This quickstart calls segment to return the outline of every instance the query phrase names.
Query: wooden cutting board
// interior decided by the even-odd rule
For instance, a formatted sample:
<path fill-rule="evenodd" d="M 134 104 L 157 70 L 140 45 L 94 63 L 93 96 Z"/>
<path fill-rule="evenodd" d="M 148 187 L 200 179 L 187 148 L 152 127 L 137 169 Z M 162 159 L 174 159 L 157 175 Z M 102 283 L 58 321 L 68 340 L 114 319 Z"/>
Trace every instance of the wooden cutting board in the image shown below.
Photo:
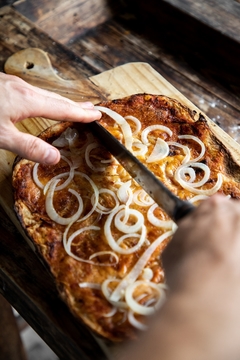
<path fill-rule="evenodd" d="M 91 100 L 94 104 L 104 99 L 114 99 L 138 93 L 161 94 L 175 98 L 190 108 L 195 109 L 198 114 L 201 111 L 147 63 L 128 63 L 87 79 L 82 77 L 79 73 L 79 78 L 75 80 L 67 80 L 58 76 L 57 69 L 53 69 L 47 53 L 37 48 L 28 48 L 17 53 L 11 56 L 5 64 L 5 73 L 14 74 L 22 78 L 32 84 L 58 93 L 74 100 L 82 101 Z M 25 236 L 23 231 L 13 212 L 13 201 L 11 179 L 12 165 L 16 155 L 4 150 L 0 150 L 0 203 L 20 232 Z M 227 146 L 235 161 L 240 165 L 240 145 L 236 142 L 205 115 L 203 114 L 206 118 L 215 135 Z M 39 117 L 26 119 L 17 125 L 18 129 L 21 131 L 37 135 L 43 130 L 54 123 L 52 120 Z"/>

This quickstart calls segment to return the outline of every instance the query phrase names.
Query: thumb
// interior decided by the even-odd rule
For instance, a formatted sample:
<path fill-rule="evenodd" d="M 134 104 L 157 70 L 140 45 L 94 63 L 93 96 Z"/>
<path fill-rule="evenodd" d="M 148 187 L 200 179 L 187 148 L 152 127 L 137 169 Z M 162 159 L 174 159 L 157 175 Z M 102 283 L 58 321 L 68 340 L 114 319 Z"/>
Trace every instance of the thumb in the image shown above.
<path fill-rule="evenodd" d="M 51 165 L 56 164 L 60 159 L 60 153 L 56 148 L 44 141 L 39 138 L 29 134 L 20 132 L 17 128 L 13 128 L 16 129 L 11 132 L 11 139 L 5 148 L 10 151 L 14 152 L 22 157 L 36 162 L 43 163 Z"/>

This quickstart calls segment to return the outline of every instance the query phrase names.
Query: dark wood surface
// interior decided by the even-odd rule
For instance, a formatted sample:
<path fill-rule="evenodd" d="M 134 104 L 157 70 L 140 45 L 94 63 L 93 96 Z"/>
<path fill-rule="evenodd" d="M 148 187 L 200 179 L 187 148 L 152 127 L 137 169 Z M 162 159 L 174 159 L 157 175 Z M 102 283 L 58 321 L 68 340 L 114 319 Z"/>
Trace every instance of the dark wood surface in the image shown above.
<path fill-rule="evenodd" d="M 240 24 L 239 20 L 240 16 L 240 0 L 205 0 L 201 1 L 187 0 L 163 0 L 167 3 L 170 4 L 174 7 L 190 15 L 206 25 L 215 29 L 221 33 L 224 34 L 230 38 L 240 42 Z"/>
<path fill-rule="evenodd" d="M 39 47 L 48 52 L 54 67 L 63 78 L 77 77 L 80 72 L 86 78 L 125 63 L 137 61 L 147 62 L 227 132 L 240 142 L 238 131 L 240 127 L 240 69 L 239 65 L 240 49 L 238 38 L 231 35 L 223 25 L 221 30 L 207 22 L 206 14 L 215 14 L 211 18 L 212 23 L 221 16 L 222 25 L 239 13 L 229 11 L 240 4 L 235 4 L 228 8 L 228 15 L 223 15 L 224 1 L 218 1 L 220 10 L 215 6 L 217 1 L 186 1 L 130 0 L 126 3 L 113 1 L 93 0 L 83 1 L 43 0 L 39 1 L 29 0 L 11 1 L 12 6 L 2 7 L 0 11 L 0 70 L 3 71 L 5 62 L 11 54 L 28 47 Z M 100 346 L 89 347 L 93 339 L 92 334 L 76 322 L 59 298 L 51 277 L 32 251 L 1 209 L 0 214 L 0 291 L 57 354 L 61 359 L 101 359 L 107 357 Z M 9 4 L 6 0 L 0 5 Z"/>

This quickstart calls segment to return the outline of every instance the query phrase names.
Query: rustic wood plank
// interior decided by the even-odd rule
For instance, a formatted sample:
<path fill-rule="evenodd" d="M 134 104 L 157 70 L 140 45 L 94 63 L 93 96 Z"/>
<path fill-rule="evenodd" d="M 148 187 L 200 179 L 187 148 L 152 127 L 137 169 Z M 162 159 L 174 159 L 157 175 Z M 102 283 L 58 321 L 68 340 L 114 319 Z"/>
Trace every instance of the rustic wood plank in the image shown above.
<path fill-rule="evenodd" d="M 50 0 L 42 0 L 40 3 L 33 0 L 26 0 L 19 3 L 14 4 L 15 9 L 27 17 L 46 32 L 50 34 L 52 38 L 63 43 L 67 43 L 69 39 L 73 39 L 77 35 L 84 35 L 89 30 L 111 18 L 119 6 L 117 1 L 97 0 Z"/>
<path fill-rule="evenodd" d="M 1 331 L 0 342 L 0 359 L 3 360 L 7 359 L 10 360 L 27 360 L 26 354 L 23 348 L 17 323 L 10 304 L 6 301 L 4 297 L 0 293 L 0 328 L 5 330 Z"/>
<path fill-rule="evenodd" d="M 232 1 L 218 0 L 197 1 L 191 0 L 163 0 L 167 3 L 180 10 L 189 14 L 198 20 L 215 29 L 221 33 L 236 41 L 240 42 L 240 24 L 239 20 L 240 16 L 240 5 L 238 1 L 230 0 Z"/>

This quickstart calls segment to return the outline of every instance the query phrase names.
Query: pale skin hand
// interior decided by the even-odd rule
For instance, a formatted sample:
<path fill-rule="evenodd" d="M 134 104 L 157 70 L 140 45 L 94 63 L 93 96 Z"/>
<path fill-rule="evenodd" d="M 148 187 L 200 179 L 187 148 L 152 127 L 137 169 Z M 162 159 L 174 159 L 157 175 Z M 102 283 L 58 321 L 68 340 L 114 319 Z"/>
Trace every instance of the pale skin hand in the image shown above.
<path fill-rule="evenodd" d="M 140 341 L 126 348 L 117 359 L 132 360 L 155 360 L 159 359 L 170 360 L 235 360 L 240 358 L 240 202 L 228 199 L 219 195 L 215 195 L 201 204 L 192 214 L 182 220 L 174 237 L 164 254 L 163 260 L 165 265 L 167 280 L 169 287 L 168 299 L 164 306 L 149 324 L 149 330 L 140 336 Z"/>
<path fill-rule="evenodd" d="M 51 164 L 56 164 L 60 159 L 60 152 L 54 147 L 34 136 L 29 134 L 20 132 L 15 126 L 16 123 L 26 118 L 36 116 L 49 118 L 55 120 L 61 120 L 81 122 L 85 123 L 100 119 L 101 115 L 99 111 L 94 109 L 94 105 L 90 102 L 77 103 L 72 101 L 57 94 L 32 86 L 21 79 L 11 75 L 0 73 L 0 90 L 1 88 L 0 101 L 1 108 L 0 117 L 0 148 L 11 151 L 27 159 L 42 163 Z"/>

